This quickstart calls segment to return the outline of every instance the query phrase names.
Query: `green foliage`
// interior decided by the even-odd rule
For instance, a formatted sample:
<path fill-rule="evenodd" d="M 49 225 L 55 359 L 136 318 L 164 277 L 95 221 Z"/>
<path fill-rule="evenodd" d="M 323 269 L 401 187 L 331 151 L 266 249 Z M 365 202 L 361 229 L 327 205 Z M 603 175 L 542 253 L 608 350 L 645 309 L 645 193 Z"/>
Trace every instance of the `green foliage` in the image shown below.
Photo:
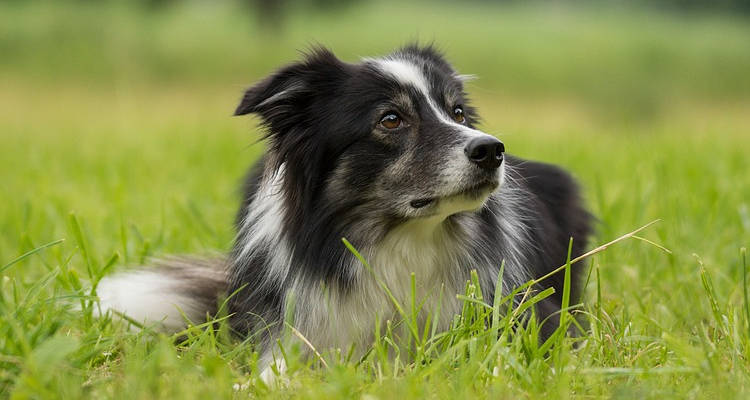
<path fill-rule="evenodd" d="M 0 4 L 0 233 L 0 398 L 232 398 L 236 397 L 335 398 L 547 398 L 551 397 L 746 398 L 750 381 L 750 307 L 748 300 L 746 250 L 749 238 L 750 75 L 749 26 L 733 17 L 653 14 L 642 12 L 446 3 L 426 13 L 424 5 L 361 4 L 329 14 L 293 11 L 278 37 L 258 30 L 234 3 L 180 2 L 152 13 L 122 2 L 9 2 Z M 170 337 L 147 327 L 132 330 L 120 318 L 97 317 L 96 282 L 114 269 L 146 262 L 151 255 L 225 252 L 234 236 L 230 227 L 237 202 L 236 186 L 245 168 L 263 152 L 254 123 L 229 117 L 244 86 L 294 57 L 313 40 L 332 46 L 345 60 L 384 52 L 411 39 L 436 40 L 462 72 L 480 75 L 468 88 L 484 117 L 483 130 L 501 135 L 511 153 L 564 165 L 582 181 L 585 198 L 600 221 L 595 243 L 606 242 L 657 218 L 662 220 L 636 237 L 562 269 L 589 268 L 584 304 L 569 304 L 559 321 L 558 333 L 543 344 L 537 338 L 539 324 L 528 318 L 529 306 L 552 293 L 515 288 L 522 303 L 497 295 L 492 305 L 482 298 L 477 279 L 467 282 L 463 310 L 446 333 L 435 330 L 432 317 L 421 317 L 418 297 L 400 305 L 400 320 L 384 321 L 366 358 L 356 360 L 348 348 L 305 360 L 301 344 L 284 348 L 290 370 L 288 385 L 270 388 L 258 382 L 253 345 L 230 337 L 223 315 Z M 583 329 L 579 338 L 562 334 Z"/>

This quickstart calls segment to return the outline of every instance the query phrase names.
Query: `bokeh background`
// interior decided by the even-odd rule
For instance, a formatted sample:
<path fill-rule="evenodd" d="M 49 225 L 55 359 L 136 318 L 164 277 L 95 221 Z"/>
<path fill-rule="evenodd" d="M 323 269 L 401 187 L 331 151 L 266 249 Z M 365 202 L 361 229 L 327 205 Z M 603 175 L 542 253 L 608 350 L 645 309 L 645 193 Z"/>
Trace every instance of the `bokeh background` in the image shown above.
<path fill-rule="evenodd" d="M 187 0 L 97 1 L 72 0 L 38 1 L 0 1 L 0 265 L 42 244 L 65 237 L 66 241 L 3 271 L 2 291 L 22 293 L 59 265 L 78 271 L 83 278 L 92 259 L 103 265 L 116 253 L 116 266 L 138 264 L 153 255 L 220 252 L 229 248 L 233 235 L 231 224 L 238 200 L 237 185 L 246 168 L 264 151 L 255 119 L 230 117 L 243 89 L 315 44 L 329 47 L 343 60 L 355 62 L 362 56 L 382 55 L 408 42 L 435 43 L 460 72 L 479 76 L 467 88 L 483 118 L 482 129 L 503 139 L 509 151 L 523 157 L 557 163 L 572 171 L 582 183 L 587 203 L 599 220 L 596 242 L 606 241 L 655 219 L 663 220 L 644 235 L 672 250 L 670 255 L 642 241 L 631 241 L 599 255 L 592 264 L 600 271 L 602 299 L 608 312 L 615 316 L 612 331 L 654 339 L 653 345 L 626 344 L 611 362 L 616 366 L 675 364 L 699 369 L 701 345 L 691 342 L 711 313 L 709 302 L 700 297 L 700 264 L 712 274 L 721 306 L 742 303 L 740 247 L 748 245 L 750 234 L 750 3 L 744 0 L 576 1 L 441 1 L 423 2 L 319 0 L 297 1 L 209 1 Z M 10 384 L 23 372 L 23 362 L 1 361 L 0 381 Z M 627 390 L 657 391 L 664 382 L 656 380 Z M 10 317 L 22 329 L 33 330 L 37 323 Z M 59 294 L 71 288 L 63 281 L 46 291 Z M 722 377 L 747 376 L 747 361 L 742 368 Z M 691 383 L 680 386 L 677 379 L 673 390 L 691 391 Z M 665 331 L 682 344 L 670 348 Z M 664 351 L 663 359 L 650 354 Z"/>
<path fill-rule="evenodd" d="M 736 193 L 747 185 L 720 173 L 710 175 L 710 166 L 743 163 L 750 112 L 750 7 L 746 1 L 667 0 L 647 2 L 521 1 L 414 2 L 337 0 L 279 1 L 200 1 L 196 0 L 60 1 L 5 1 L 0 4 L 0 130 L 3 143 L 0 164 L 8 215 L 27 215 L 16 224 L 1 220 L 5 238 L 0 245 L 0 258 L 5 259 L 19 250 L 18 237 L 32 225 L 74 210 L 109 226 L 108 216 L 145 217 L 137 225 L 152 223 L 145 215 L 175 212 L 171 200 L 203 214 L 214 239 L 194 239 L 194 245 L 225 248 L 231 234 L 226 224 L 235 182 L 261 149 L 254 121 L 229 117 L 243 89 L 315 44 L 329 47 L 342 59 L 355 62 L 362 56 L 384 54 L 408 42 L 433 43 L 442 49 L 460 72 L 479 76 L 468 88 L 484 119 L 484 129 L 509 141 L 509 150 L 523 156 L 564 163 L 582 178 L 591 204 L 606 224 L 611 199 L 644 200 L 642 213 L 648 212 L 647 196 L 669 196 L 670 187 L 656 186 L 654 178 L 673 153 L 685 155 L 684 173 L 693 174 L 687 185 L 725 186 L 726 193 Z M 691 139 L 734 150 L 717 154 L 709 148 L 691 147 Z M 688 205 L 706 192 L 682 192 L 677 202 Z M 618 175 L 638 176 L 636 188 L 619 184 Z M 599 183 L 609 185 L 605 193 L 595 193 Z M 47 228 L 44 235 L 62 235 Z"/>

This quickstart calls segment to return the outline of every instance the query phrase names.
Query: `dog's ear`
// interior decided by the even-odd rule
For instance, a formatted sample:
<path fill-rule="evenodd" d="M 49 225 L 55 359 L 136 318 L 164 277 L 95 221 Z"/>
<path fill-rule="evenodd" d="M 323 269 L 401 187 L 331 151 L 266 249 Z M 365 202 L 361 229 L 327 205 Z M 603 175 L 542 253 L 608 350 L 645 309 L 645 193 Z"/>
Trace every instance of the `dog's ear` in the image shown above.
<path fill-rule="evenodd" d="M 293 111 L 296 106 L 300 106 L 311 99 L 310 97 L 319 91 L 321 85 L 330 85 L 332 80 L 343 70 L 344 63 L 337 59 L 331 51 L 322 47 L 314 49 L 307 53 L 302 61 L 287 65 L 248 89 L 236 109 L 233 115 L 244 115 L 257 112 L 266 122 L 272 122 L 273 117 L 288 111 Z"/>

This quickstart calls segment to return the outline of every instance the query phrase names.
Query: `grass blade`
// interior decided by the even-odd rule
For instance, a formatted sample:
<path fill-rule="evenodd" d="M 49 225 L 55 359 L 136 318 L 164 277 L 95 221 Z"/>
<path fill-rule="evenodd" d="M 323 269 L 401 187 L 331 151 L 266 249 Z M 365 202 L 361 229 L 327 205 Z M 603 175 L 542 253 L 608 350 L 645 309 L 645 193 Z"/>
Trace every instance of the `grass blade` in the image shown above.
<path fill-rule="evenodd" d="M 708 273 L 701 258 L 696 254 L 692 255 L 697 259 L 700 266 L 700 271 L 701 281 L 708 298 L 710 306 L 716 322 L 716 326 L 723 330 L 724 324 L 720 308 L 717 299 L 713 283 L 711 277 Z"/>
<path fill-rule="evenodd" d="M 12 266 L 37 253 L 47 248 L 52 247 L 61 243 L 65 241 L 65 239 L 58 239 L 58 240 L 45 244 L 36 248 L 25 253 L 13 260 L 1 267 L 0 268 L 0 274 L 6 270 Z"/>
<path fill-rule="evenodd" d="M 553 270 L 539 278 L 527 282 L 516 289 L 518 291 L 522 290 L 537 284 L 547 279 L 565 269 L 568 264 L 572 265 L 590 256 L 601 252 L 613 245 L 620 242 L 633 237 L 633 236 L 660 221 L 659 218 L 635 230 L 621 236 L 611 241 L 597 247 L 571 260 L 567 263 Z"/>
<path fill-rule="evenodd" d="M 505 264 L 505 259 L 501 264 L 499 273 L 495 288 L 495 291 L 493 299 L 493 309 L 491 322 L 491 326 L 493 337 L 497 338 L 499 334 L 500 311 L 500 307 L 503 303 L 501 301 L 502 297 L 503 283 L 503 279 Z"/>
<path fill-rule="evenodd" d="M 81 250 L 84 259 L 86 263 L 89 278 L 93 280 L 97 276 L 95 263 L 89 251 L 83 232 L 76 216 L 74 213 L 69 213 L 69 222 L 78 246 Z"/>
<path fill-rule="evenodd" d="M 567 311 L 570 303 L 571 279 L 571 257 L 573 241 L 572 236 L 569 240 L 569 244 L 568 249 L 564 275 L 564 281 L 562 297 L 561 313 L 559 321 L 559 325 L 562 330 L 567 323 L 567 319 L 569 315 Z"/>

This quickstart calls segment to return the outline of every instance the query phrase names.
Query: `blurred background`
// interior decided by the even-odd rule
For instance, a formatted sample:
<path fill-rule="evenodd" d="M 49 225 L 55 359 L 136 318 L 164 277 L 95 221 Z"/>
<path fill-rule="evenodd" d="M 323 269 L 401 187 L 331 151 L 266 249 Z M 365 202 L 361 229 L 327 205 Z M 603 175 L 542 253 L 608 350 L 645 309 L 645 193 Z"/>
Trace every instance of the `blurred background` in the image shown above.
<path fill-rule="evenodd" d="M 408 42 L 435 43 L 461 73 L 478 75 L 467 87 L 483 118 L 483 129 L 503 138 L 510 151 L 524 157 L 558 163 L 573 171 L 582 182 L 588 203 L 600 219 L 599 238 L 611 237 L 656 218 L 665 219 L 659 238 L 691 251 L 703 251 L 721 259 L 735 257 L 739 236 L 747 237 L 750 225 L 746 204 L 750 115 L 750 2 L 745 0 L 569 1 L 451 1 L 411 2 L 348 0 L 221 1 L 177 0 L 91 1 L 79 0 L 1 1 L 0 7 L 0 191 L 6 195 L 0 210 L 0 259 L 6 260 L 43 242 L 70 236 L 68 216 L 72 210 L 82 219 L 101 254 L 118 251 L 127 263 L 155 254 L 227 249 L 232 238 L 231 222 L 237 199 L 235 188 L 246 167 L 263 151 L 254 119 L 230 117 L 243 89 L 283 64 L 299 58 L 301 51 L 318 44 L 331 48 L 342 60 L 356 62 L 360 57 L 384 54 Z"/>
<path fill-rule="evenodd" d="M 520 103 L 527 101 L 559 101 L 591 117 L 634 123 L 648 123 L 681 105 L 726 106 L 745 100 L 750 92 L 749 0 L 704 1 L 700 0 L 524 2 L 520 1 L 408 2 L 351 0 L 231 0 L 220 1 L 174 0 L 94 1 L 77 0 L 31 1 L 4 1 L 0 8 L 0 73 L 6 85 L 71 88 L 112 93 L 115 104 L 133 90 L 181 90 L 212 95 L 217 91 L 228 91 L 227 102 L 243 87 L 274 68 L 299 56 L 299 52 L 316 43 L 331 47 L 343 60 L 356 61 L 359 57 L 380 54 L 411 41 L 438 44 L 461 71 L 478 75 L 477 96 L 492 95 Z"/>

